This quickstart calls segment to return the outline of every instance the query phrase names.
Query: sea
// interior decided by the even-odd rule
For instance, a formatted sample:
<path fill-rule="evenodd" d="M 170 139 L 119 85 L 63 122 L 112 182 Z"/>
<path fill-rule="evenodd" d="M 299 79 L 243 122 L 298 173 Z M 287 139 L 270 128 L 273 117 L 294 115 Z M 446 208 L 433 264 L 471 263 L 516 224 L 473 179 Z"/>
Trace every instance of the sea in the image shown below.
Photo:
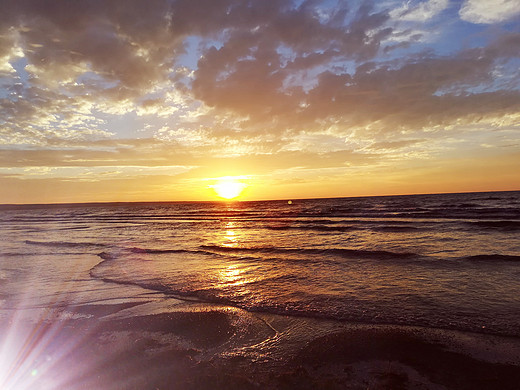
<path fill-rule="evenodd" d="M 76 303 L 102 302 L 106 298 L 100 290 L 71 291 L 69 281 L 79 279 L 77 270 L 87 267 L 88 272 L 80 275 L 86 286 L 93 282 L 116 289 L 122 286 L 131 286 L 183 300 L 231 306 L 255 313 L 267 313 L 366 324 L 387 324 L 435 328 L 520 337 L 520 191 L 500 192 L 262 201 L 63 204 L 43 205 L 4 205 L 0 207 L 0 309 L 57 305 L 72 301 Z M 87 254 L 90 261 L 81 263 Z"/>

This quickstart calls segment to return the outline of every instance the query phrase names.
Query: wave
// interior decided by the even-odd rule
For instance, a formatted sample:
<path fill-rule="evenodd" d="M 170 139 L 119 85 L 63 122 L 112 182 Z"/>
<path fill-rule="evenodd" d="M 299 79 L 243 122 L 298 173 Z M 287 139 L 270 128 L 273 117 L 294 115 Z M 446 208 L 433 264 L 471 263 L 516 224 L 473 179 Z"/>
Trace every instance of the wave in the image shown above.
<path fill-rule="evenodd" d="M 160 249 L 142 248 L 134 247 L 112 252 L 102 252 L 98 254 L 99 258 L 111 260 L 121 256 L 124 251 L 135 254 L 165 254 L 184 253 L 189 254 L 217 256 L 224 254 L 235 254 L 239 255 L 248 254 L 265 254 L 269 255 L 276 254 L 329 255 L 352 259 L 377 259 L 381 260 L 390 259 L 409 259 L 423 257 L 415 253 L 407 252 L 395 252 L 379 250 L 366 250 L 356 249 L 334 248 L 321 249 L 317 248 L 291 248 L 269 247 L 231 247 L 216 245 L 201 245 L 199 250 L 173 249 Z M 250 260 L 257 260 L 257 257 L 251 257 Z M 247 257 L 241 257 L 242 260 L 247 260 Z"/>
<path fill-rule="evenodd" d="M 302 223 L 298 220 L 297 224 L 277 225 L 271 225 L 265 226 L 266 229 L 278 231 L 299 230 L 307 231 L 330 232 L 346 232 L 360 230 L 369 230 L 385 232 L 393 232 L 397 233 L 402 232 L 411 232 L 423 230 L 423 228 L 415 226 L 410 226 L 411 222 L 407 222 L 396 224 L 395 221 L 350 220 L 348 225 L 340 225 L 346 222 L 344 221 L 335 221 L 324 220 L 320 221 L 309 221 L 315 223 Z"/>
<path fill-rule="evenodd" d="M 512 231 L 520 230 L 520 221 L 501 220 L 499 221 L 488 221 L 466 222 L 467 226 L 468 225 L 480 228 L 484 228 L 497 230 Z"/>
<path fill-rule="evenodd" d="M 199 287 L 187 285 L 177 285 L 165 284 L 158 280 L 130 280 L 116 276 L 106 276 L 92 268 L 90 275 L 95 278 L 106 282 L 124 285 L 132 285 L 166 294 L 170 297 L 187 301 L 202 302 L 232 306 L 252 312 L 268 313 L 286 316 L 301 317 L 370 324 L 385 324 L 415 326 L 434 328 L 441 328 L 509 336 L 518 336 L 517 329 L 490 322 L 488 326 L 482 326 L 458 317 L 451 312 L 447 317 L 440 316 L 435 318 L 410 311 L 394 311 L 388 307 L 384 309 L 369 306 L 362 300 L 354 298 L 349 299 L 347 306 L 341 298 L 332 298 L 328 295 L 312 294 L 301 301 L 294 301 L 266 299 L 252 299 L 248 297 L 229 293 L 225 286 L 215 287 Z M 249 289 L 254 284 L 264 285 L 266 281 L 275 283 L 279 281 L 283 282 L 290 276 L 255 281 L 248 284 Z M 300 278 L 291 282 L 298 283 Z"/>
<path fill-rule="evenodd" d="M 349 259 L 386 260 L 410 260 L 417 261 L 431 260 L 437 262 L 441 260 L 448 260 L 452 262 L 454 258 L 439 258 L 422 255 L 411 252 L 397 252 L 382 250 L 372 250 L 337 248 L 288 248 L 264 246 L 236 247 L 231 247 L 219 245 L 202 245 L 197 249 L 192 250 L 184 249 L 165 249 L 134 247 L 128 248 L 114 248 L 114 250 L 97 253 L 102 260 L 113 260 L 127 254 L 148 254 L 152 255 L 187 254 L 229 258 L 230 254 L 234 259 L 237 254 L 244 261 L 287 261 L 290 257 L 286 258 L 282 255 L 319 255 L 339 257 Z M 475 255 L 459 257 L 455 260 L 466 261 L 504 261 L 513 262 L 520 261 L 520 255 L 486 254 Z M 336 262 L 330 258 L 311 258 L 304 259 L 312 264 L 316 259 L 321 263 Z M 52 242 L 36 242 L 27 240 L 30 244 L 45 245 L 56 245 Z M 71 246 L 90 245 L 87 243 L 62 243 L 63 246 Z M 264 255 L 274 255 L 276 258 L 269 258 Z M 107 247 L 103 243 L 93 245 Z"/>
<path fill-rule="evenodd" d="M 106 247 L 109 245 L 101 243 L 83 242 L 77 242 L 55 241 L 42 241 L 24 240 L 25 244 L 32 245 L 46 246 L 59 247 L 69 248 L 86 247 Z"/>
<path fill-rule="evenodd" d="M 408 226 L 391 225 L 389 226 L 381 226 L 372 228 L 372 230 L 376 231 L 385 232 L 391 232 L 395 233 L 406 232 L 413 232 L 417 231 L 422 230 L 422 229 L 418 227 Z"/>
<path fill-rule="evenodd" d="M 326 249 L 298 248 L 259 247 L 228 247 L 216 245 L 202 245 L 201 248 L 211 251 L 230 253 L 246 253 L 287 254 L 330 254 L 348 258 L 386 259 L 406 259 L 419 256 L 414 253 L 382 251 L 378 250 L 376 251 L 355 249 L 333 248 Z"/>
<path fill-rule="evenodd" d="M 482 255 L 477 255 L 462 257 L 461 260 L 478 261 L 520 261 L 520 256 L 516 255 L 510 255 L 490 254 L 480 254 Z"/>
<path fill-rule="evenodd" d="M 266 229 L 271 230 L 277 230 L 281 231 L 286 230 L 308 230 L 313 231 L 334 232 L 344 232 L 360 229 L 352 226 L 338 226 L 316 225 L 308 225 L 286 226 L 266 226 Z"/>
<path fill-rule="evenodd" d="M 117 248 L 112 251 L 104 251 L 97 254 L 97 255 L 104 260 L 113 260 L 119 258 L 126 253 L 137 254 L 171 254 L 180 253 L 197 254 L 210 255 L 215 256 L 215 253 L 210 252 L 202 250 L 173 249 L 163 249 L 147 248 L 134 247 L 130 248 Z"/>
<path fill-rule="evenodd" d="M 201 245 L 199 250 L 173 249 L 163 249 L 143 248 L 135 247 L 122 249 L 114 251 L 104 251 L 97 254 L 102 260 L 113 260 L 120 257 L 125 253 L 138 254 L 178 254 L 182 253 L 187 254 L 215 256 L 219 256 L 232 254 L 241 255 L 247 254 L 254 255 L 281 255 L 285 254 L 318 255 L 331 255 L 351 259 L 399 260 L 414 259 L 427 259 L 429 256 L 423 256 L 416 253 L 408 252 L 395 252 L 379 250 L 370 250 L 335 248 L 322 249 L 316 248 L 291 248 L 269 247 L 229 247 L 217 245 Z M 456 259 L 463 261 L 520 261 L 520 256 L 516 255 L 488 254 L 482 254 L 478 255 L 464 256 Z M 262 258 L 263 261 L 286 261 L 282 258 Z M 240 256 L 241 260 L 259 260 L 259 257 L 246 257 Z M 319 261 L 327 263 L 326 258 Z M 306 260 L 312 262 L 311 258 Z M 70 243 L 72 246 L 76 243 Z"/>
<path fill-rule="evenodd" d="M 135 253 L 159 254 L 176 253 L 192 253 L 193 251 L 182 249 L 157 249 L 145 248 L 133 247 L 129 249 L 130 252 Z"/>
<path fill-rule="evenodd" d="M 107 252 L 102 252 L 97 254 L 101 259 L 106 260 L 113 260 L 119 257 L 114 254 L 115 253 Z"/>
<path fill-rule="evenodd" d="M 68 227 L 56 229 L 57 230 L 79 230 L 88 229 L 92 226 L 88 226 L 86 225 L 84 226 L 80 226 Z"/>

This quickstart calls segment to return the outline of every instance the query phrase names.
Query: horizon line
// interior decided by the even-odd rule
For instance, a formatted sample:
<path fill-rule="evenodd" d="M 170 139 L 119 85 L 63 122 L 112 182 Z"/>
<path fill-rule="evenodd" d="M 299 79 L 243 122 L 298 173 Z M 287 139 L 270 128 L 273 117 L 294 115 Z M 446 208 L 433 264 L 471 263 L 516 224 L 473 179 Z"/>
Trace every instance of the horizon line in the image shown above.
<path fill-rule="evenodd" d="M 520 188 L 513 190 L 498 190 L 476 191 L 443 192 L 429 193 L 390 194 L 382 195 L 337 196 L 308 198 L 290 198 L 246 200 L 235 199 L 195 200 L 183 200 L 131 201 L 97 201 L 75 202 L 30 203 L 0 203 L 0 208 L 9 207 L 38 206 L 55 206 L 94 205 L 111 205 L 134 204 L 145 204 L 198 203 L 242 203 L 265 202 L 288 201 L 326 200 L 331 199 L 346 199 L 387 197 L 410 196 L 441 195 L 473 194 L 488 193 L 520 192 Z"/>

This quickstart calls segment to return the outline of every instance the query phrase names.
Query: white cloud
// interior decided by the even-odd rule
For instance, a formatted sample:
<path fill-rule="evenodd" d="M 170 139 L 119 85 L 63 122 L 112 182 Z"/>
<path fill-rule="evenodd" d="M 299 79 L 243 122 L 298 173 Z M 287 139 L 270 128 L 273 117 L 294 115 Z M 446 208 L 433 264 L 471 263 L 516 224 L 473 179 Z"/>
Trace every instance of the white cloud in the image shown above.
<path fill-rule="evenodd" d="M 520 2 L 517 0 L 466 0 L 463 4 L 459 12 L 461 19 L 471 23 L 484 24 L 499 23 L 510 19 L 516 16 L 520 15 Z"/>
<path fill-rule="evenodd" d="M 401 20 L 412 21 L 418 21 L 423 22 L 428 20 L 439 14 L 441 12 L 449 6 L 449 0 L 430 0 L 419 3 L 417 6 L 410 6 L 410 2 L 406 2 L 403 6 L 392 11 L 390 14 L 393 18 Z"/>

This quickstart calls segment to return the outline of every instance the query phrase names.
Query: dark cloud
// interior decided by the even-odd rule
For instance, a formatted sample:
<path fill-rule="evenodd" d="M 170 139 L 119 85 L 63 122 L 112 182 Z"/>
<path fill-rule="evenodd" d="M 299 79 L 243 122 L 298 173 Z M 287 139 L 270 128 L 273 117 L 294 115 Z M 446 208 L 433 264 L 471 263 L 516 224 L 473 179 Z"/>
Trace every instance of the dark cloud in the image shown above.
<path fill-rule="evenodd" d="M 494 68 L 498 61 L 510 55 L 510 46 L 497 42 L 488 49 L 478 49 L 464 51 L 453 57 L 426 56 L 415 59 L 411 58 L 400 64 L 391 63 L 387 64 L 365 63 L 357 68 L 355 73 L 332 74 L 326 71 L 319 76 L 317 86 L 307 94 L 308 106 L 302 114 L 309 119 L 335 117 L 351 119 L 353 123 L 362 126 L 377 122 L 383 131 L 393 131 L 403 129 L 420 129 L 427 126 L 446 125 L 457 123 L 470 123 L 488 117 L 499 117 L 517 112 L 520 108 L 520 92 L 513 90 L 485 91 L 485 86 L 492 84 Z M 473 87 L 480 87 L 486 92 L 471 92 L 467 90 Z M 517 42 L 511 38 L 507 42 Z"/>
<path fill-rule="evenodd" d="M 344 21 L 346 10 L 337 10 L 323 23 L 315 13 L 311 2 L 305 2 L 301 7 L 270 15 L 271 19 L 250 21 L 248 26 L 231 30 L 224 45 L 219 49 L 212 47 L 207 50 L 199 62 L 193 85 L 194 96 L 204 101 L 211 106 L 234 110 L 243 115 L 263 117 L 277 115 L 283 116 L 296 110 L 304 97 L 301 87 L 285 85 L 295 71 L 306 72 L 332 61 L 365 59 L 373 57 L 377 52 L 381 40 L 390 34 L 391 30 L 387 28 L 382 28 L 388 17 L 385 13 L 371 13 L 370 6 L 362 5 L 357 11 L 353 19 L 347 26 Z"/>
<path fill-rule="evenodd" d="M 210 106 L 251 117 L 282 116 L 297 109 L 303 96 L 299 87 L 287 86 L 287 80 L 295 69 L 305 72 L 329 62 L 350 59 L 356 61 L 371 58 L 377 54 L 381 40 L 388 36 L 392 30 L 383 27 L 388 18 L 387 12 L 375 12 L 367 3 L 350 11 L 343 3 L 324 17 L 320 12 L 321 2 L 307 0 L 297 7 L 290 1 L 277 0 L 273 1 L 210 0 L 198 1 L 112 1 L 24 0 L 20 1 L 5 1 L 0 19 L 0 53 L 8 56 L 13 47 L 21 52 L 27 64 L 28 79 L 21 83 L 13 78 L 8 88 L 22 87 L 17 98 L 7 97 L 1 101 L 2 116 L 12 130 L 28 138 L 33 136 L 26 130 L 30 125 L 41 133 L 40 139 L 48 138 L 45 132 L 60 126 L 56 121 L 41 119 L 41 110 L 53 115 L 77 116 L 78 110 L 70 106 L 90 104 L 82 114 L 88 116 L 110 104 L 126 104 L 127 111 L 141 104 L 145 96 L 158 90 L 179 89 Z M 221 47 L 208 46 L 204 49 L 192 81 L 186 90 L 175 73 L 177 60 L 185 53 L 185 38 L 196 35 L 202 39 L 221 41 Z M 159 104 L 164 94 L 145 100 Z M 87 133 L 99 130 L 99 126 L 89 124 Z"/>

